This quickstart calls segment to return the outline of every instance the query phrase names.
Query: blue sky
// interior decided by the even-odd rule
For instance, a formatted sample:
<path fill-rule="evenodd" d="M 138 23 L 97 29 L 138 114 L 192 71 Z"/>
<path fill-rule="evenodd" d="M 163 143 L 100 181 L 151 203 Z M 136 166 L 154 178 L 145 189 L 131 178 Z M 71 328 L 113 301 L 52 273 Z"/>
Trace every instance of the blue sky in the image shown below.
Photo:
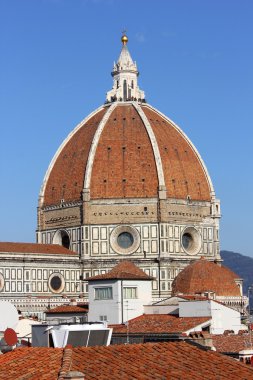
<path fill-rule="evenodd" d="M 253 161 L 252 156 L 253 130 L 252 126 L 253 114 L 253 0 L 127 0 L 0 0 L 0 110 L 1 139 L 0 160 L 1 179 L 0 196 L 1 202 L 0 241 L 35 241 L 37 199 L 45 172 L 56 150 L 64 138 L 86 115 L 104 102 L 106 93 L 112 86 L 111 72 L 113 61 L 117 59 L 121 48 L 121 31 L 126 27 L 129 40 L 128 46 L 132 56 L 137 62 L 140 73 L 139 85 L 145 91 L 148 102 L 164 113 L 180 126 L 195 144 L 206 164 L 214 184 L 217 197 L 221 199 L 222 216 L 221 227 L 221 248 L 253 256 L 251 235 L 252 231 Z"/>

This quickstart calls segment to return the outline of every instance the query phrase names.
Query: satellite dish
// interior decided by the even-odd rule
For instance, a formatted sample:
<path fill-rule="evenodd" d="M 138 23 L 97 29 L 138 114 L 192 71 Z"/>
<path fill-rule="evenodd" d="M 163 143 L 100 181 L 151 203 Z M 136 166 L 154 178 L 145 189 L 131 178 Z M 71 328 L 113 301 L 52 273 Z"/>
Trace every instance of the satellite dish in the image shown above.
<path fill-rule="evenodd" d="M 4 333 L 4 339 L 9 346 L 14 346 L 17 342 L 18 341 L 16 332 L 12 329 L 11 328 L 7 328 Z"/>
<path fill-rule="evenodd" d="M 4 301 L 0 301 L 0 331 L 4 331 L 8 328 L 15 328 L 17 324 L 19 319 L 17 310 L 14 305 L 13 306 L 10 302 Z"/>

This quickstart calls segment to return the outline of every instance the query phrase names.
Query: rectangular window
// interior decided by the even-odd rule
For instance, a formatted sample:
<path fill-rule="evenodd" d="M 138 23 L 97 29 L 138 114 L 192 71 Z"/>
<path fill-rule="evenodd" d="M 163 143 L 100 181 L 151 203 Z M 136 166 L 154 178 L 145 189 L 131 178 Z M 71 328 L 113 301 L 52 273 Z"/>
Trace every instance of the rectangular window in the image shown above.
<path fill-rule="evenodd" d="M 42 278 L 42 271 L 40 268 L 37 272 L 38 278 L 40 281 Z"/>
<path fill-rule="evenodd" d="M 37 290 L 38 292 L 42 292 L 42 282 L 38 282 L 37 285 Z"/>
<path fill-rule="evenodd" d="M 123 290 L 123 295 L 124 299 L 136 299 L 137 297 L 137 287 L 124 287 Z"/>
<path fill-rule="evenodd" d="M 16 292 L 16 284 L 13 280 L 11 283 L 11 290 L 12 292 Z"/>
<path fill-rule="evenodd" d="M 19 280 L 22 279 L 22 273 L 21 269 L 18 269 L 17 272 L 17 277 Z"/>
<path fill-rule="evenodd" d="M 8 269 L 6 269 L 5 274 L 5 278 L 8 279 L 10 278 L 10 270 Z"/>
<path fill-rule="evenodd" d="M 153 290 L 157 290 L 157 281 L 152 281 L 152 288 Z"/>
<path fill-rule="evenodd" d="M 112 293 L 112 287 L 102 287 L 98 288 L 95 288 L 95 300 L 102 300 L 111 299 L 113 298 Z"/>
<path fill-rule="evenodd" d="M 85 278 L 91 277 L 90 276 L 90 272 L 85 272 Z"/>
<path fill-rule="evenodd" d="M 100 315 L 99 318 L 100 321 L 107 321 L 107 316 L 105 315 Z"/>
<path fill-rule="evenodd" d="M 161 270 L 161 279 L 165 279 L 166 277 L 166 275 L 165 270 Z"/>
<path fill-rule="evenodd" d="M 19 281 L 17 283 L 17 291 L 20 292 L 22 291 L 22 283 L 23 282 Z"/>

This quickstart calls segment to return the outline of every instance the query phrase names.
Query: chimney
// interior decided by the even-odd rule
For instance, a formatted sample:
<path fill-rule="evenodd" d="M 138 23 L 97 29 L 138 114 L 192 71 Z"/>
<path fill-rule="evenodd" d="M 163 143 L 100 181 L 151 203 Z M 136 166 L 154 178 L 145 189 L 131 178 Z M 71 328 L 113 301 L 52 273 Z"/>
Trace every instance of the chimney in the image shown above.
<path fill-rule="evenodd" d="M 83 380 L 85 379 L 85 375 L 81 372 L 77 371 L 70 371 L 68 372 L 64 375 L 62 379 L 65 380 Z"/>

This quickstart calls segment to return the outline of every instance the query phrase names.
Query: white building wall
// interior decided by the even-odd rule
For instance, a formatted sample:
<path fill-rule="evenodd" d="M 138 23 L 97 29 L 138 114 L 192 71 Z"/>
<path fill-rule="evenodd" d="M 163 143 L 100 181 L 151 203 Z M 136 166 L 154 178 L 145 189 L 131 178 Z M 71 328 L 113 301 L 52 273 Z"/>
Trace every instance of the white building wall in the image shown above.
<path fill-rule="evenodd" d="M 244 325 L 241 324 L 241 318 L 239 312 L 226 306 L 212 300 L 208 300 L 204 301 L 199 301 L 179 302 L 179 317 L 211 317 L 212 319 L 210 330 L 210 333 L 215 334 L 223 334 L 225 330 L 233 330 L 237 334 L 239 330 L 244 329 Z"/>
<path fill-rule="evenodd" d="M 147 281 L 125 280 L 123 281 L 122 282 L 123 288 L 126 287 L 136 287 L 137 289 L 137 298 L 135 299 L 123 299 L 123 319 L 124 323 L 131 319 L 132 319 L 143 314 L 144 312 L 144 305 L 150 304 L 152 301 L 152 292 L 151 281 Z"/>
<path fill-rule="evenodd" d="M 127 322 L 128 320 L 136 317 L 142 315 L 144 311 L 144 307 L 143 305 L 151 303 L 152 297 L 151 281 L 125 280 L 107 280 L 103 281 L 99 280 L 100 281 L 90 281 L 88 286 L 89 290 L 89 309 L 88 320 L 91 322 L 105 320 L 110 324 L 118 324 Z M 95 288 L 106 287 L 112 286 L 112 299 L 102 300 L 95 300 Z M 137 289 L 137 298 L 124 298 L 122 292 L 124 287 Z"/>
<path fill-rule="evenodd" d="M 112 281 L 105 280 L 107 281 L 95 281 L 89 282 L 88 290 L 89 296 L 89 305 L 88 322 L 98 322 L 104 320 L 111 324 L 122 323 L 121 314 L 121 296 L 120 285 L 119 281 L 111 280 Z M 95 288 L 103 288 L 112 287 L 112 299 L 96 300 L 95 297 Z"/>

